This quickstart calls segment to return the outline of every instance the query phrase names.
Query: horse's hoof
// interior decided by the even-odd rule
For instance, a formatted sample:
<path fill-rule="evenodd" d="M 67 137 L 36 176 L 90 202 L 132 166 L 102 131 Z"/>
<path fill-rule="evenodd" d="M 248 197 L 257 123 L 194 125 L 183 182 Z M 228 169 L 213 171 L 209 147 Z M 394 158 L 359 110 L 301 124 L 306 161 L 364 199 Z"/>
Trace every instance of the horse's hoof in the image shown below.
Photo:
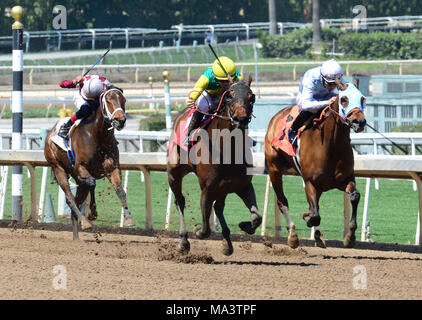
<path fill-rule="evenodd" d="M 92 226 L 92 225 L 87 218 L 83 218 L 81 222 L 81 228 L 82 230 L 86 230 L 93 227 Z"/>
<path fill-rule="evenodd" d="M 288 242 L 287 242 L 290 248 L 295 249 L 299 246 L 299 240 L 297 234 L 295 230 L 295 225 L 291 226 L 289 231 Z"/>
<path fill-rule="evenodd" d="M 133 219 L 131 218 L 127 218 L 129 219 L 125 219 L 123 225 L 123 227 L 129 227 L 136 226 L 136 225 Z"/>
<path fill-rule="evenodd" d="M 189 241 L 185 240 L 181 240 L 178 247 L 178 251 L 182 254 L 186 254 L 189 253 L 190 249 L 190 245 Z"/>
<path fill-rule="evenodd" d="M 210 236 L 210 232 L 203 232 L 200 230 L 198 231 L 196 231 L 195 235 L 197 239 L 204 239 L 209 237 Z"/>
<path fill-rule="evenodd" d="M 257 214 L 253 214 L 252 223 L 252 228 L 256 229 L 257 228 L 261 225 L 262 221 L 262 216 L 261 216 Z"/>
<path fill-rule="evenodd" d="M 346 235 L 346 237 L 344 239 L 343 243 L 345 248 L 353 248 L 355 246 L 356 240 L 355 235 Z"/>
<path fill-rule="evenodd" d="M 321 218 L 318 214 L 317 216 L 311 216 L 307 222 L 307 226 L 311 228 L 312 227 L 316 227 L 320 225 L 320 222 Z"/>
<path fill-rule="evenodd" d="M 252 227 L 252 223 L 248 221 L 247 222 L 243 222 L 239 223 L 239 228 L 243 231 L 250 235 L 254 234 L 255 230 L 256 229 Z"/>
<path fill-rule="evenodd" d="M 90 222 L 93 221 L 95 221 L 97 218 L 97 213 L 95 213 L 97 212 L 93 213 L 92 209 L 91 211 L 87 218 Z"/>
<path fill-rule="evenodd" d="M 226 240 L 223 240 L 222 249 L 222 253 L 227 256 L 228 256 L 232 255 L 234 250 L 231 242 L 227 242 Z"/>
<path fill-rule="evenodd" d="M 315 246 L 318 247 L 326 249 L 326 243 L 324 238 L 323 237 L 322 232 L 321 234 L 320 230 L 316 230 L 314 236 L 315 242 Z"/>

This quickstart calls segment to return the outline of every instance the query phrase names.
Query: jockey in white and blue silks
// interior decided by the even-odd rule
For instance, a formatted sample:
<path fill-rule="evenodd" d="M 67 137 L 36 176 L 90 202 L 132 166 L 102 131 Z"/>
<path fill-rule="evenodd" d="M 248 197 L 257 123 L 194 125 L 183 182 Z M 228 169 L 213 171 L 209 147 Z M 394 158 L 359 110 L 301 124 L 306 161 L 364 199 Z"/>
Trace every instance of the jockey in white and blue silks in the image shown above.
<path fill-rule="evenodd" d="M 296 102 L 301 109 L 299 114 L 289 130 L 289 140 L 295 148 L 297 146 L 296 138 L 299 129 L 311 116 L 326 106 L 334 102 L 338 94 L 338 91 L 335 82 L 336 78 L 342 81 L 343 71 L 340 65 L 333 59 L 323 63 L 322 67 L 317 67 L 309 70 L 305 73 L 299 87 L 299 94 L 297 95 Z"/>

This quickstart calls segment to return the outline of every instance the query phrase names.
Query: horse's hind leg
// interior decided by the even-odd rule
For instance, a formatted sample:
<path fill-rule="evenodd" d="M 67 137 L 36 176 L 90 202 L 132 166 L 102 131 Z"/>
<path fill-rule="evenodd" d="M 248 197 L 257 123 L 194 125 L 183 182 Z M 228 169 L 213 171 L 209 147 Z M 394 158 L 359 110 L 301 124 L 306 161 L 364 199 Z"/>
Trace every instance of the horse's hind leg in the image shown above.
<path fill-rule="evenodd" d="M 195 234 L 198 239 L 204 239 L 210 236 L 211 232 L 209 219 L 212 211 L 213 199 L 212 200 L 209 194 L 210 192 L 206 186 L 202 191 L 201 195 L 201 199 L 200 203 L 202 215 L 202 225 L 201 230 L 196 231 L 196 234 Z"/>
<path fill-rule="evenodd" d="M 190 244 L 188 240 L 188 235 L 185 222 L 184 215 L 185 202 L 185 198 L 182 193 L 182 185 L 183 173 L 177 174 L 179 172 L 168 170 L 168 177 L 169 185 L 175 197 L 175 204 L 177 209 L 179 213 L 179 235 L 181 239 L 179 244 L 179 248 L 182 253 L 187 253 L 190 249 Z"/>
<path fill-rule="evenodd" d="M 356 188 L 355 180 L 353 179 L 353 180 L 348 182 L 345 189 L 343 191 L 349 194 L 352 207 L 352 215 L 351 219 L 349 223 L 349 230 L 345 236 L 343 241 L 344 245 L 344 247 L 349 248 L 353 248 L 355 245 L 356 239 L 355 235 L 355 231 L 357 228 L 357 220 L 356 222 L 357 214 L 357 209 L 360 199 L 360 193 Z"/>
<path fill-rule="evenodd" d="M 277 204 L 279 208 L 286 220 L 287 228 L 288 232 L 289 232 L 287 244 L 292 248 L 297 248 L 299 245 L 299 240 L 297 234 L 295 230 L 295 225 L 290 216 L 288 206 L 288 201 L 284 194 L 282 178 L 282 174 L 279 170 L 270 168 L 269 173 L 273 188 L 277 198 Z"/>
<path fill-rule="evenodd" d="M 224 239 L 223 242 L 223 254 L 227 255 L 228 256 L 232 254 L 233 252 L 233 246 L 230 237 L 230 230 L 228 227 L 223 214 L 225 203 L 225 197 L 224 199 L 220 199 L 215 201 L 214 206 L 214 210 L 216 215 L 219 220 L 220 224 L 222 228 L 222 234 Z"/>
<path fill-rule="evenodd" d="M 122 204 L 124 217 L 124 221 L 123 225 L 124 227 L 135 226 L 135 223 L 131 216 L 131 214 L 128 208 L 127 203 L 127 196 L 122 186 L 121 179 L 121 173 L 120 169 L 116 168 L 108 177 L 109 180 L 113 186 Z"/>
<path fill-rule="evenodd" d="M 249 234 L 254 234 L 256 229 L 261 225 L 262 219 L 262 215 L 259 213 L 256 200 L 255 192 L 251 181 L 243 190 L 236 192 L 237 194 L 243 201 L 248 208 L 251 214 L 251 221 L 249 221 L 238 223 L 241 230 Z"/>

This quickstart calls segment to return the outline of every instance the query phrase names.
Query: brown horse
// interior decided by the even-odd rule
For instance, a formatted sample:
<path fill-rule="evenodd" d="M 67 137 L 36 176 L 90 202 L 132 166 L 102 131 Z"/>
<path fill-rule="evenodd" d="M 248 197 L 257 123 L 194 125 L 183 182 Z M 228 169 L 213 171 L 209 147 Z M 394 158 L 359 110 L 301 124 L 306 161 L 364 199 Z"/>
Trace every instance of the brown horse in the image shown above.
<path fill-rule="evenodd" d="M 97 218 L 95 195 L 96 180 L 107 177 L 115 189 L 124 209 L 124 226 L 134 226 L 126 200 L 126 194 L 121 185 L 121 172 L 119 162 L 119 152 L 113 129 L 122 130 L 126 121 L 125 108 L 126 100 L 121 89 L 110 86 L 104 90 L 100 97 L 100 105 L 92 115 L 83 120 L 72 132 L 70 141 L 74 155 L 74 165 L 69 158 L 67 152 L 53 142 L 52 137 L 55 133 L 55 126 L 47 135 L 44 151 L 45 157 L 52 168 L 57 181 L 65 194 L 67 203 L 71 209 L 71 214 L 73 229 L 73 239 L 78 240 L 78 223 L 81 223 L 82 231 L 92 226 L 90 222 Z M 88 193 L 90 193 L 90 213 L 88 217 L 84 217 L 80 211 L 81 204 L 86 200 Z M 69 185 L 69 175 L 73 177 L 77 184 L 76 196 L 74 198 Z"/>
<path fill-rule="evenodd" d="M 252 176 L 247 174 L 247 168 L 251 161 L 251 148 L 246 145 L 250 140 L 247 134 L 248 125 L 251 119 L 255 97 L 250 88 L 252 79 L 249 75 L 248 81 L 243 80 L 236 83 L 231 83 L 230 88 L 222 95 L 216 116 L 212 119 L 205 130 L 201 129 L 197 137 L 197 143 L 190 149 L 189 154 L 177 144 L 169 144 L 167 169 L 169 185 L 175 196 L 175 201 L 180 217 L 180 226 L 179 233 L 181 240 L 179 245 L 182 252 L 188 252 L 190 249 L 184 217 L 185 199 L 182 193 L 182 181 L 184 176 L 190 172 L 195 172 L 199 180 L 201 191 L 200 203 L 202 215 L 202 228 L 194 233 L 199 240 L 207 237 L 211 234 L 209 219 L 213 207 L 222 227 L 223 243 L 223 253 L 230 256 L 233 252 L 233 247 L 230 238 L 230 231 L 226 223 L 223 213 L 227 194 L 236 193 L 243 201 L 251 213 L 251 222 L 240 222 L 239 227 L 245 232 L 253 234 L 262 221 L 261 215 L 258 211 L 254 189 L 252 183 Z M 177 118 L 173 127 L 172 138 L 174 138 L 180 126 L 185 125 L 185 119 L 191 108 L 186 108 Z"/>
<path fill-rule="evenodd" d="M 349 225 L 349 230 L 344 239 L 344 247 L 351 247 L 355 246 L 355 231 L 357 227 L 356 218 L 360 194 L 356 187 L 354 171 L 354 158 L 350 142 L 350 126 L 356 132 L 360 132 L 364 129 L 366 122 L 363 112 L 365 98 L 358 89 L 358 80 L 355 78 L 355 84 L 344 84 L 339 81 L 336 82 L 339 92 L 337 99 L 330 107 L 328 114 L 321 124 L 311 126 L 301 133 L 298 155 L 300 166 L 296 167 L 293 158 L 285 153 L 272 147 L 271 140 L 278 135 L 280 128 L 280 122 L 289 112 L 291 108 L 286 108 L 278 112 L 270 121 L 265 139 L 265 155 L 270 177 L 277 199 L 278 207 L 285 217 L 287 222 L 287 228 L 289 232 L 288 243 L 292 248 L 296 248 L 299 243 L 294 224 L 289 215 L 287 199 L 283 193 L 282 176 L 293 168 L 302 175 L 305 186 L 306 197 L 309 204 L 309 211 L 301 214 L 308 227 L 315 227 L 315 241 L 318 246 L 325 247 L 325 243 L 320 228 L 319 200 L 322 193 L 331 189 L 337 188 L 349 194 L 352 207 L 352 215 Z"/>

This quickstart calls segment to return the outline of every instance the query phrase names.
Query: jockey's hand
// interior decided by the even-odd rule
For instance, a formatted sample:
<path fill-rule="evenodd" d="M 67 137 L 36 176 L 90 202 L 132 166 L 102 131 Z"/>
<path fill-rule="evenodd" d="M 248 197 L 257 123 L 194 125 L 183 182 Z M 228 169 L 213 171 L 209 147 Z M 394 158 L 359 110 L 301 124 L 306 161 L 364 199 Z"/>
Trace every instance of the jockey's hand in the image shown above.
<path fill-rule="evenodd" d="M 337 96 L 333 97 L 328 100 L 328 105 L 332 105 L 337 99 Z"/>
<path fill-rule="evenodd" d="M 194 108 L 195 106 L 195 101 L 191 98 L 189 97 L 187 101 L 187 106 L 191 108 Z"/>
<path fill-rule="evenodd" d="M 84 76 L 80 75 L 78 76 L 73 80 L 74 84 L 81 83 L 79 82 L 83 81 L 83 77 Z"/>

